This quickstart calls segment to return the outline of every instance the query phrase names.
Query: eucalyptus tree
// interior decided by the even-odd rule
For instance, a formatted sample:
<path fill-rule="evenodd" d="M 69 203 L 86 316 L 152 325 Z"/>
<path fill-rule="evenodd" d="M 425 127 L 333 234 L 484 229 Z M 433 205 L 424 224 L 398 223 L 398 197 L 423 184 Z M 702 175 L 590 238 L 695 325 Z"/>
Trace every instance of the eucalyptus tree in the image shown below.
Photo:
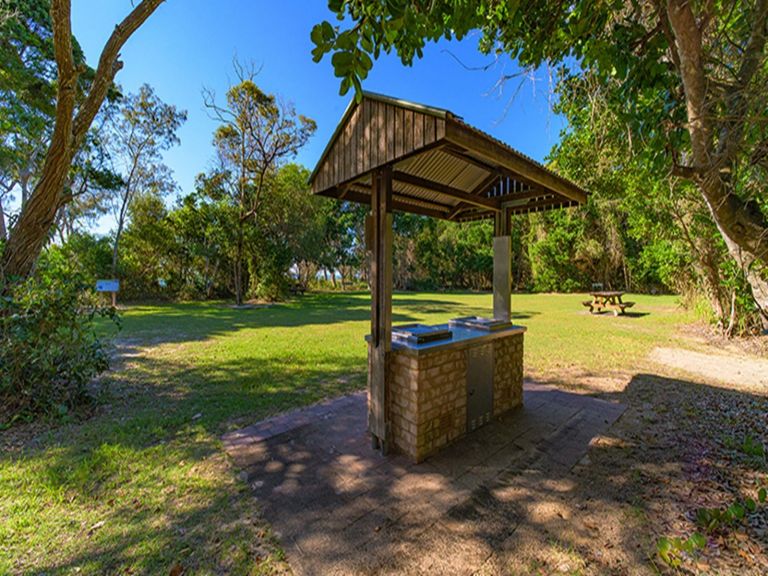
<path fill-rule="evenodd" d="M 5 239 L 7 234 L 6 218 L 10 216 L 10 203 L 15 200 L 23 206 L 31 193 L 50 134 L 50 127 L 55 109 L 55 81 L 56 77 L 49 3 L 44 0 L 22 2 L 6 1 L 0 3 L 0 68 L 3 72 L 0 76 L 0 238 Z M 76 42 L 73 42 L 73 53 L 78 65 L 84 65 L 82 52 Z"/>
<path fill-rule="evenodd" d="M 55 81 L 36 85 L 42 90 L 54 89 L 51 130 L 46 145 L 39 174 L 28 200 L 11 230 L 0 263 L 1 271 L 5 277 L 27 277 L 49 236 L 59 210 L 68 200 L 65 187 L 74 157 L 82 145 L 91 125 L 113 84 L 114 78 L 123 65 L 120 59 L 120 52 L 125 43 L 158 7 L 163 0 L 142 0 L 135 4 L 127 16 L 114 27 L 102 50 L 96 70 L 91 73 L 83 63 L 82 55 L 72 35 L 70 0 L 50 0 L 50 19 L 46 20 L 41 10 L 48 2 L 13 2 L 9 17 L 4 19 L 3 27 L 13 22 L 18 24 L 20 15 L 25 15 L 27 6 L 35 6 L 35 22 L 42 23 L 42 29 L 29 29 L 41 39 L 43 61 L 47 63 L 44 77 L 46 81 L 55 74 Z M 14 62 L 18 74 L 29 69 L 29 63 L 23 60 Z M 0 44 L 4 45 L 3 57 L 12 53 L 3 35 Z M 10 91 L 17 95 L 24 93 L 21 89 L 11 86 Z M 2 78 L 18 76 L 14 74 L 0 74 Z M 23 21 L 22 27 L 27 25 L 29 21 Z M 56 66 L 49 66 L 52 59 Z"/>
<path fill-rule="evenodd" d="M 60 242 L 64 243 L 73 233 L 84 232 L 101 217 L 108 213 L 112 202 L 123 186 L 123 179 L 114 169 L 104 136 L 105 128 L 101 126 L 101 130 L 93 129 L 89 132 L 85 143 L 75 156 L 69 175 L 65 183 L 64 196 L 65 201 L 57 212 L 54 227 Z"/>
<path fill-rule="evenodd" d="M 264 92 L 253 82 L 257 72 L 234 63 L 239 82 L 227 91 L 224 103 L 218 103 L 214 92 L 206 89 L 203 93 L 204 103 L 211 117 L 219 123 L 214 133 L 213 142 L 216 153 L 216 166 L 206 178 L 210 187 L 225 193 L 237 211 L 235 226 L 236 237 L 233 256 L 236 305 L 242 305 L 244 292 L 244 278 L 243 265 L 246 237 L 246 227 L 257 222 L 267 194 L 272 189 L 278 168 L 297 153 L 315 131 L 315 121 L 297 113 L 292 105 L 273 95 Z"/>
<path fill-rule="evenodd" d="M 326 21 L 314 27 L 311 37 L 316 45 L 313 54 L 316 60 L 333 51 L 332 62 L 344 93 L 353 86 L 358 90 L 380 52 L 396 52 L 406 66 L 422 55 L 425 42 L 464 37 L 472 30 L 480 30 L 479 48 L 484 54 L 508 55 L 529 68 L 548 63 L 557 67 L 562 79 L 592 73 L 606 90 L 612 111 L 623 120 L 638 152 L 655 168 L 694 183 L 730 253 L 750 284 L 754 298 L 768 327 L 768 226 L 765 187 L 768 160 L 768 59 L 765 42 L 768 35 L 768 0 L 736 0 L 729 2 L 694 2 L 687 0 L 612 0 L 600 3 L 584 0 L 554 3 L 544 0 L 526 2 L 441 0 L 331 0 L 329 6 L 339 19 L 336 26 Z"/>
<path fill-rule="evenodd" d="M 119 243 L 132 200 L 140 192 L 168 193 L 175 186 L 169 170 L 162 162 L 162 152 L 180 143 L 177 132 L 186 119 L 187 113 L 163 102 L 148 84 L 143 84 L 137 93 L 126 96 L 113 118 L 108 138 L 111 156 L 116 172 L 121 174 L 122 182 L 114 201 L 116 228 L 113 248 L 112 273 L 117 276 L 118 269 Z"/>

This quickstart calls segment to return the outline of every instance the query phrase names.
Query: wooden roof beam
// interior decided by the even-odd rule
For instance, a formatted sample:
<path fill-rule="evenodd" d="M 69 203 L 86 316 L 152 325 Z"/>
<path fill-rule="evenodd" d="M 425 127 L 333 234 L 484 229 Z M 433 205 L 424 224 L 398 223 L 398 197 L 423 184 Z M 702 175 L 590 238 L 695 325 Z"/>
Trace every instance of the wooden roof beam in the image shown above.
<path fill-rule="evenodd" d="M 400 198 L 409 201 L 414 201 L 423 204 L 427 208 L 443 212 L 447 214 L 453 209 L 453 205 L 448 205 L 432 200 L 427 199 L 412 195 L 402 191 L 396 190 L 393 185 L 393 198 Z M 370 194 L 371 188 L 369 184 L 362 182 L 358 182 L 353 184 L 358 191 L 363 190 L 365 194 Z M 445 218 L 448 216 L 444 215 L 441 217 Z"/>
<path fill-rule="evenodd" d="M 399 200 L 393 198 L 392 205 L 393 210 L 410 213 L 414 213 L 435 218 L 448 219 L 448 209 L 435 209 Z M 352 190 L 348 190 L 343 200 L 363 204 L 370 205 L 371 195 Z M 319 195 L 326 196 L 331 198 L 338 199 L 338 189 L 334 187 L 325 191 L 320 192 Z M 418 201 L 428 203 L 428 201 L 422 200 Z"/>
<path fill-rule="evenodd" d="M 496 211 L 500 210 L 500 206 L 497 200 L 475 195 L 468 192 L 400 171 L 395 171 L 393 175 L 394 180 L 400 182 L 428 190 L 432 192 L 463 201 L 467 203 Z"/>
<path fill-rule="evenodd" d="M 512 208 L 516 207 L 516 202 L 523 200 L 529 200 L 534 198 L 555 197 L 560 196 L 552 193 L 552 192 L 536 187 L 534 188 L 523 192 L 505 195 L 498 198 L 501 202 L 502 207 L 507 207 Z M 570 201 L 570 199 L 564 198 L 563 201 Z"/>
<path fill-rule="evenodd" d="M 487 192 L 490 186 L 501 178 L 500 174 L 494 171 L 494 172 L 484 179 L 470 192 L 473 196 L 477 196 Z M 460 202 L 449 214 L 448 218 L 452 219 L 462 211 L 471 206 L 468 202 Z"/>

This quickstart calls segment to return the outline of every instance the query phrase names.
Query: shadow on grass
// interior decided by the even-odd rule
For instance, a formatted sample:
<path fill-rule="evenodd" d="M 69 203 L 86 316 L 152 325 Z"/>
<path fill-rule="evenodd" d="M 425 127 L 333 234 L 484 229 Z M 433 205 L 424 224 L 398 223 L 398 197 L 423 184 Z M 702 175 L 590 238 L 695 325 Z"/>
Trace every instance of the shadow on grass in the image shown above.
<path fill-rule="evenodd" d="M 61 430 L 48 445 L 49 452 L 24 455 L 36 477 L 23 480 L 43 484 L 47 493 L 59 495 L 52 512 L 66 518 L 72 506 L 98 509 L 103 526 L 93 530 L 90 523 L 66 529 L 80 543 L 61 560 L 56 560 L 56 550 L 24 533 L 17 535 L 28 546 L 39 546 L 37 570 L 50 574 L 119 572 L 166 573 L 178 562 L 190 571 L 246 572 L 258 561 L 276 553 L 259 510 L 306 504 L 294 520 L 296 539 L 325 531 L 325 540 L 311 548 L 314 565 L 375 568 L 407 573 L 485 559 L 503 568 L 547 567 L 557 557 L 600 573 L 648 571 L 665 513 L 682 518 L 713 487 L 702 480 L 702 471 L 716 469 L 721 485 L 734 481 L 748 466 L 723 453 L 723 430 L 712 421 L 726 403 L 742 418 L 737 422 L 727 420 L 730 435 L 748 434 L 768 444 L 768 432 L 753 425 L 768 409 L 768 398 L 647 374 L 635 374 L 625 391 L 612 396 L 630 406 L 603 442 L 592 443 L 588 463 L 570 470 L 541 456 L 557 455 L 565 445 L 588 447 L 591 438 L 582 437 L 572 418 L 559 429 L 548 428 L 537 412 L 542 407 L 590 402 L 588 397 L 559 391 L 540 392 L 540 398 L 498 425 L 489 426 L 409 472 L 413 484 L 404 483 L 402 459 L 383 459 L 370 450 L 364 431 L 365 413 L 347 415 L 348 419 L 330 419 L 265 444 L 266 450 L 249 470 L 249 483 L 260 483 L 258 501 L 226 471 L 209 477 L 197 467 L 221 454 L 217 438 L 232 417 L 247 415 L 249 423 L 275 412 L 361 388 L 365 369 L 349 359 L 329 358 L 337 367 L 311 365 L 290 369 L 279 359 L 267 362 L 227 362 L 212 370 L 185 367 L 172 361 L 138 358 L 130 381 L 121 382 L 131 404 L 79 427 Z M 511 464 L 468 486 L 468 474 L 480 474 L 494 465 L 476 468 L 473 457 L 508 433 L 504 446 Z M 340 491 L 339 475 L 364 469 L 370 472 L 356 477 Z M 402 508 L 403 494 L 420 494 L 421 507 Z M 380 503 L 379 512 L 359 506 L 363 496 Z M 338 535 L 323 518 L 349 523 Z M 766 550 L 766 539 L 748 531 L 751 541 Z M 692 473 L 701 484 L 700 493 L 690 494 Z M 318 463 L 308 461 L 314 452 L 330 455 Z M 345 453 L 337 448 L 349 439 L 354 446 Z M 146 384 L 159 373 L 173 376 Z M 41 509 L 42 523 L 51 521 Z"/>
<path fill-rule="evenodd" d="M 34 450 L 0 456 L 0 469 L 12 471 L 0 482 L 6 490 L 19 490 L 19 499 L 6 544 L 12 556 L 33 558 L 35 573 L 69 574 L 77 567 L 87 574 L 122 573 L 167 573 L 176 562 L 204 572 L 248 573 L 259 557 L 269 562 L 277 553 L 267 530 L 251 502 L 237 498 L 241 486 L 221 455 L 218 437 L 238 418 L 256 419 L 359 389 L 365 384 L 365 362 L 327 351 L 321 359 L 308 359 L 305 363 L 289 357 L 228 360 L 205 366 L 192 366 L 172 357 L 158 358 L 126 349 L 128 368 L 107 377 L 104 413 L 78 425 L 70 425 L 50 432 Z M 241 571 L 232 567 L 238 554 L 248 560 Z"/>
<path fill-rule="evenodd" d="M 626 311 L 624 313 L 616 315 L 610 311 L 603 311 L 591 313 L 587 312 L 585 313 L 595 317 L 605 317 L 628 318 L 641 318 L 647 316 L 651 314 L 650 312 Z"/>
<path fill-rule="evenodd" d="M 370 297 L 367 292 L 352 293 L 322 293 L 308 294 L 289 302 L 244 309 L 235 309 L 231 305 L 220 302 L 167 303 L 131 306 L 124 314 L 124 333 L 119 338 L 130 343 L 156 344 L 208 339 L 220 335 L 246 329 L 279 328 L 294 328 L 355 322 L 368 322 L 370 318 Z M 473 306 L 445 295 L 421 299 L 395 293 L 393 301 L 393 323 L 409 323 L 427 314 L 445 318 L 470 315 L 490 315 L 490 309 L 480 306 Z M 539 313 L 531 311 L 514 311 L 513 320 L 521 320 L 529 318 Z M 362 333 L 368 333 L 365 326 Z"/>

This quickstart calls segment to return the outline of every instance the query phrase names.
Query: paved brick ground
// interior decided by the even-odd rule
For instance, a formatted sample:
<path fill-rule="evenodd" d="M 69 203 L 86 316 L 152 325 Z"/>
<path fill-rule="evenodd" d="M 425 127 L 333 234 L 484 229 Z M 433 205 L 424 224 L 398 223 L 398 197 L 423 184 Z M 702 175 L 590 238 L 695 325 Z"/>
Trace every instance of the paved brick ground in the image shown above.
<path fill-rule="evenodd" d="M 360 393 L 340 398 L 253 425 L 223 436 L 225 447 L 245 475 L 266 516 L 281 539 L 293 570 L 298 574 L 473 574 L 494 564 L 515 537 L 516 530 L 530 518 L 530 509 L 545 499 L 547 493 L 559 490 L 570 469 L 582 459 L 592 439 L 605 431 L 624 411 L 625 406 L 526 382 L 523 407 L 482 428 L 419 465 L 410 464 L 403 456 L 384 457 L 371 449 L 366 429 L 365 395 Z"/>

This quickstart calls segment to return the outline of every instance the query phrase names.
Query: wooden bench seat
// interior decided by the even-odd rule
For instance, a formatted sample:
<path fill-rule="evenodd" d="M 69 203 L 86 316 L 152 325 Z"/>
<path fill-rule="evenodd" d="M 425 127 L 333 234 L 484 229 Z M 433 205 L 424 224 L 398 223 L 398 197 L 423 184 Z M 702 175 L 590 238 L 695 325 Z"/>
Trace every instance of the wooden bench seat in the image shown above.
<path fill-rule="evenodd" d="M 614 315 L 617 316 L 624 313 L 626 308 L 631 308 L 636 303 L 632 302 L 623 302 L 621 303 L 617 303 L 609 305 L 613 310 Z"/>
<path fill-rule="evenodd" d="M 591 313 L 599 313 L 606 309 L 610 309 L 616 317 L 617 316 L 624 313 L 626 309 L 634 306 L 636 302 L 620 302 L 610 303 L 608 302 L 600 303 L 590 300 L 582 300 L 582 305 L 588 308 Z"/>

